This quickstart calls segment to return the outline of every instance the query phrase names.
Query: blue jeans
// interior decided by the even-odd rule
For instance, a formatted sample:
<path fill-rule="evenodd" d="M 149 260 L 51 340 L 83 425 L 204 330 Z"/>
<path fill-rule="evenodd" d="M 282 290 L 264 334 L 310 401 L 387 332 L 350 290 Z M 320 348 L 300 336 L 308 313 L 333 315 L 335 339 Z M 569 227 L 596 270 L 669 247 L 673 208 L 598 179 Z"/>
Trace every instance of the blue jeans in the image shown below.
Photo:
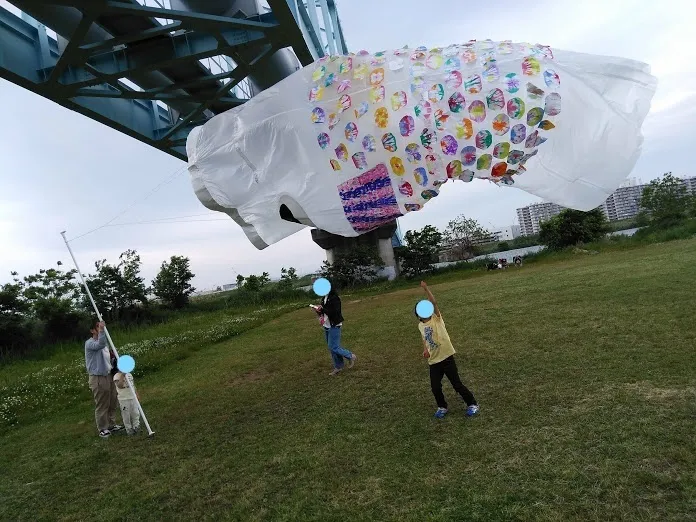
<path fill-rule="evenodd" d="M 324 328 L 327 344 L 333 360 L 334 368 L 339 369 L 343 368 L 344 364 L 344 358 L 348 359 L 352 359 L 352 353 L 341 346 L 341 327 L 331 327 L 330 329 Z"/>

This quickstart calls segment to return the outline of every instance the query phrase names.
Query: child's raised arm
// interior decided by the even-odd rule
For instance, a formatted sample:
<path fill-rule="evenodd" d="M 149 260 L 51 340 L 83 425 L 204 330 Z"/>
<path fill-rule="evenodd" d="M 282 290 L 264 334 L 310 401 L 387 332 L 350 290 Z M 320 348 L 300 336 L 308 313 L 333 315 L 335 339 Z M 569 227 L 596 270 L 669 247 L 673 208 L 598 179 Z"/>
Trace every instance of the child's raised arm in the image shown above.
<path fill-rule="evenodd" d="M 439 308 L 435 299 L 426 282 L 422 281 L 420 285 L 424 290 L 430 302 L 433 304 L 435 313 L 439 318 L 441 315 Z"/>

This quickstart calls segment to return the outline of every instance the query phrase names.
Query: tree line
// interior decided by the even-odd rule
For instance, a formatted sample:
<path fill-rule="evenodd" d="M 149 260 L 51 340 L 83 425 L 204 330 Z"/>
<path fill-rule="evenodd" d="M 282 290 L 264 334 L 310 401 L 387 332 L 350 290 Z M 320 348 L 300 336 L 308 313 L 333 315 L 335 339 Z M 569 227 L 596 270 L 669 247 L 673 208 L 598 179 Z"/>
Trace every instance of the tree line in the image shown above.
<path fill-rule="evenodd" d="M 65 270 L 60 260 L 54 268 L 41 269 L 38 273 L 22 277 L 15 271 L 11 272 L 12 281 L 0 286 L 0 357 L 11 355 L 23 355 L 41 345 L 83 338 L 95 316 L 90 302 L 82 286 L 77 279 L 77 269 Z M 117 264 L 111 264 L 104 260 L 97 261 L 94 266 L 95 272 L 85 276 L 96 304 L 106 321 L 127 324 L 134 324 L 150 318 L 158 307 L 179 309 L 188 305 L 190 295 L 196 290 L 190 283 L 194 276 L 190 269 L 190 260 L 182 256 L 174 256 L 161 264 L 159 272 L 148 287 L 140 274 L 142 262 L 136 250 L 127 250 L 120 255 Z"/>

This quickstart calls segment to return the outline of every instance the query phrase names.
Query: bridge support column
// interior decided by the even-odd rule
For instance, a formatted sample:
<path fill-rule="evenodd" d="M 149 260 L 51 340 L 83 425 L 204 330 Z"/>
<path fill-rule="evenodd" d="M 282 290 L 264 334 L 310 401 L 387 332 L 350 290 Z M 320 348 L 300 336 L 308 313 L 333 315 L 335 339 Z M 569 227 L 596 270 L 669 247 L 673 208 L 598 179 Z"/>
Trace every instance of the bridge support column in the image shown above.
<path fill-rule="evenodd" d="M 380 275 L 385 276 L 391 281 L 398 276 L 398 265 L 397 265 L 392 244 L 392 238 L 397 228 L 396 222 L 392 222 L 368 233 L 355 237 L 346 237 L 335 235 L 319 229 L 312 229 L 311 233 L 313 241 L 326 251 L 327 262 L 331 264 L 344 253 L 349 251 L 357 246 L 369 246 L 376 249 L 385 267 L 383 271 Z"/>

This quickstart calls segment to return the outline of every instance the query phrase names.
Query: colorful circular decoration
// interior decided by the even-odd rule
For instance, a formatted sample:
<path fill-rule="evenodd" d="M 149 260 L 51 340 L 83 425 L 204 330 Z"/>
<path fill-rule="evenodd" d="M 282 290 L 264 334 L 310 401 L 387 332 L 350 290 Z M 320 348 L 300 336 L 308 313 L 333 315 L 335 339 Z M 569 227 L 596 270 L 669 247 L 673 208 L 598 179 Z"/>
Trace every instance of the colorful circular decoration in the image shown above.
<path fill-rule="evenodd" d="M 479 123 L 485 120 L 486 116 L 486 109 L 484 104 L 482 101 L 476 100 L 469 105 L 469 114 L 472 120 Z"/>
<path fill-rule="evenodd" d="M 485 154 L 478 158 L 477 163 L 477 170 L 488 170 L 491 166 L 492 160 L 492 156 L 489 154 Z"/>
<path fill-rule="evenodd" d="M 432 102 L 436 103 L 442 100 L 444 96 L 444 88 L 442 84 L 435 84 L 429 89 L 428 94 L 428 99 Z"/>
<path fill-rule="evenodd" d="M 462 139 L 470 139 L 473 135 L 473 124 L 471 120 L 465 117 L 460 124 L 459 122 L 455 127 L 457 138 Z"/>
<path fill-rule="evenodd" d="M 441 148 L 444 154 L 451 156 L 456 155 L 458 148 L 458 144 L 455 138 L 451 135 L 447 135 L 442 138 L 441 143 Z"/>
<path fill-rule="evenodd" d="M 432 143 L 434 136 L 432 132 L 427 128 L 424 128 L 422 132 L 421 131 L 420 139 L 422 144 L 426 149 L 431 150 L 432 150 Z"/>
<path fill-rule="evenodd" d="M 535 58 L 530 56 L 524 59 L 522 63 L 522 71 L 524 75 L 530 76 L 534 76 L 540 74 L 540 65 L 539 61 Z"/>
<path fill-rule="evenodd" d="M 560 87 L 560 78 L 558 74 L 552 69 L 548 69 L 544 71 L 544 80 L 547 86 L 552 88 L 556 88 Z"/>
<path fill-rule="evenodd" d="M 370 73 L 370 84 L 374 87 L 380 85 L 383 81 L 385 76 L 383 68 L 377 68 Z"/>
<path fill-rule="evenodd" d="M 535 147 L 541 143 L 538 131 L 535 130 L 534 132 L 530 133 L 527 137 L 525 144 L 525 148 L 529 149 Z M 523 157 L 522 162 L 526 161 Z"/>
<path fill-rule="evenodd" d="M 413 77 L 411 85 L 411 90 L 412 94 L 422 95 L 425 90 L 425 80 L 421 77 Z"/>
<path fill-rule="evenodd" d="M 412 116 L 407 115 L 400 120 L 399 125 L 400 134 L 405 137 L 410 136 L 414 132 L 415 128 L 415 122 Z"/>
<path fill-rule="evenodd" d="M 357 139 L 358 135 L 358 130 L 357 125 L 353 122 L 351 122 L 346 125 L 344 132 L 345 136 L 348 141 L 353 142 Z"/>
<path fill-rule="evenodd" d="M 486 81 L 490 83 L 498 81 L 500 76 L 500 72 L 495 60 L 489 60 L 485 65 L 485 69 L 483 74 Z"/>
<path fill-rule="evenodd" d="M 456 56 L 452 56 L 445 61 L 445 73 L 451 73 L 457 71 L 461 68 L 461 61 Z M 460 77 L 461 80 L 461 74 Z"/>
<path fill-rule="evenodd" d="M 471 170 L 466 169 L 468 170 L 464 170 L 464 171 L 459 178 L 460 181 L 466 182 L 470 182 L 473 180 L 475 173 Z"/>
<path fill-rule="evenodd" d="M 419 204 L 409 203 L 405 203 L 404 207 L 407 212 L 411 212 L 420 210 L 423 206 Z"/>
<path fill-rule="evenodd" d="M 515 93 L 519 91 L 520 85 L 520 81 L 515 73 L 510 73 L 506 75 L 505 80 L 506 89 L 510 94 Z"/>
<path fill-rule="evenodd" d="M 360 170 L 365 170 L 368 165 L 367 159 L 364 152 L 358 152 L 352 155 L 352 159 L 355 166 Z"/>
<path fill-rule="evenodd" d="M 337 92 L 340 94 L 351 89 L 352 83 L 351 85 L 351 80 L 344 80 L 339 83 L 339 84 L 337 88 Z"/>
<path fill-rule="evenodd" d="M 510 129 L 509 118 L 506 114 L 499 114 L 492 120 L 492 125 L 493 131 L 496 135 L 501 136 L 505 135 Z"/>
<path fill-rule="evenodd" d="M 326 133 L 323 133 L 319 134 L 317 139 L 319 145 L 322 149 L 326 149 L 330 144 L 330 138 L 328 134 Z"/>
<path fill-rule="evenodd" d="M 407 105 L 407 94 L 403 91 L 398 91 L 392 95 L 391 100 L 392 110 L 397 111 L 401 109 Z"/>
<path fill-rule="evenodd" d="M 380 103 L 384 100 L 385 96 L 385 86 L 378 86 L 371 89 L 369 95 L 371 103 L 376 104 Z"/>
<path fill-rule="evenodd" d="M 326 87 L 330 87 L 336 80 L 337 79 L 336 74 L 332 73 L 328 74 L 330 75 L 327 75 L 324 81 L 324 86 Z"/>
<path fill-rule="evenodd" d="M 339 99 L 337 104 L 337 108 L 339 112 L 343 112 L 349 109 L 351 106 L 352 101 L 350 96 L 346 94 L 343 94 Z"/>
<path fill-rule="evenodd" d="M 507 142 L 502 142 L 495 145 L 493 152 L 493 157 L 500 159 L 505 159 L 509 154 L 510 148 L 510 144 Z"/>
<path fill-rule="evenodd" d="M 417 117 L 421 117 L 426 120 L 428 120 L 432 113 L 432 108 L 430 102 L 424 100 L 422 101 L 414 107 L 414 112 Z"/>
<path fill-rule="evenodd" d="M 362 143 L 363 149 L 368 152 L 375 152 L 376 150 L 376 139 L 371 135 L 367 135 L 363 138 Z"/>
<path fill-rule="evenodd" d="M 511 99 L 507 102 L 507 112 L 509 117 L 515 119 L 520 119 L 524 115 L 525 109 L 525 102 L 520 98 L 516 97 Z"/>
<path fill-rule="evenodd" d="M 501 177 L 506 174 L 507 169 L 507 165 L 505 162 L 501 162 L 494 165 L 491 172 L 492 176 L 497 177 Z"/>
<path fill-rule="evenodd" d="M 426 63 L 427 67 L 433 70 L 436 70 L 443 66 L 443 57 L 439 54 L 432 54 L 427 58 Z"/>
<path fill-rule="evenodd" d="M 328 123 L 330 131 L 331 130 L 333 130 L 340 121 L 340 117 L 339 115 L 335 113 L 330 113 Z"/>
<path fill-rule="evenodd" d="M 387 109 L 383 107 L 379 107 L 375 112 L 375 123 L 377 127 L 381 128 L 385 128 L 388 126 L 389 116 Z"/>
<path fill-rule="evenodd" d="M 366 64 L 363 63 L 354 68 L 353 73 L 353 78 L 357 80 L 364 80 L 366 77 L 368 72 L 368 68 Z"/>
<path fill-rule="evenodd" d="M 308 97 L 310 102 L 316 102 L 322 99 L 324 90 L 324 88 L 320 86 L 315 86 L 311 88 L 309 93 L 309 97 Z"/>
<path fill-rule="evenodd" d="M 488 109 L 496 111 L 502 110 L 505 106 L 505 101 L 503 92 L 500 88 L 495 88 L 489 92 L 486 98 Z"/>
<path fill-rule="evenodd" d="M 326 68 L 325 66 L 321 66 L 316 69 L 315 70 L 312 75 L 312 81 L 316 82 L 322 79 L 324 76 L 326 72 Z"/>
<path fill-rule="evenodd" d="M 401 158 L 395 156 L 390 159 L 390 164 L 393 171 L 395 175 L 400 176 L 404 174 L 405 170 L 403 162 Z"/>
<path fill-rule="evenodd" d="M 475 140 L 476 146 L 479 149 L 484 150 L 490 147 L 492 143 L 492 137 L 491 133 L 487 130 L 482 130 L 477 133 Z"/>
<path fill-rule="evenodd" d="M 544 111 L 539 107 L 531 108 L 527 114 L 527 125 L 531 127 L 537 126 L 542 120 L 544 115 Z"/>
<path fill-rule="evenodd" d="M 409 197 L 413 196 L 413 189 L 410 183 L 406 181 L 403 181 L 399 186 L 399 192 L 403 195 Z"/>
<path fill-rule="evenodd" d="M 519 163 L 524 156 L 524 152 L 519 150 L 513 150 L 508 154 L 507 161 L 508 163 L 513 165 Z"/>
<path fill-rule="evenodd" d="M 421 192 L 421 197 L 425 200 L 429 200 L 433 198 L 438 196 L 438 192 L 435 190 L 429 189 Z"/>
<path fill-rule="evenodd" d="M 415 169 L 413 174 L 415 179 L 418 184 L 422 186 L 426 186 L 428 182 L 428 175 L 427 177 L 426 169 L 422 167 L 420 167 Z"/>
<path fill-rule="evenodd" d="M 322 108 L 318 107 L 313 109 L 311 115 L 311 119 L 312 123 L 320 124 L 325 122 L 326 117 L 325 112 Z"/>
<path fill-rule="evenodd" d="M 354 110 L 354 112 L 356 119 L 358 119 L 365 115 L 369 110 L 369 104 L 366 102 L 361 102 L 357 109 Z"/>
<path fill-rule="evenodd" d="M 348 151 L 346 145 L 342 143 L 335 149 L 335 153 L 338 159 L 344 162 L 348 162 Z"/>
<path fill-rule="evenodd" d="M 453 113 L 457 113 L 461 112 L 464 108 L 465 104 L 465 99 L 463 95 L 459 92 L 455 92 L 455 93 L 451 95 L 448 101 L 449 108 Z"/>
<path fill-rule="evenodd" d="M 462 149 L 460 154 L 462 163 L 465 166 L 469 166 L 473 165 L 476 161 L 477 154 L 475 146 L 467 146 Z"/>
<path fill-rule="evenodd" d="M 341 170 L 341 167 L 338 161 L 334 159 L 331 159 L 330 162 L 331 166 L 334 171 L 338 171 Z"/>
<path fill-rule="evenodd" d="M 461 161 L 457 160 L 453 160 L 446 167 L 448 178 L 457 178 L 461 175 L 463 171 L 463 167 Z"/>
<path fill-rule="evenodd" d="M 428 154 L 426 157 L 426 163 L 428 170 L 431 175 L 435 175 L 438 169 L 439 165 L 439 157 L 433 154 Z"/>
<path fill-rule="evenodd" d="M 468 78 L 465 82 L 465 89 L 468 93 L 472 94 L 476 94 L 482 91 L 482 83 L 480 75 L 473 75 Z"/>
<path fill-rule="evenodd" d="M 557 116 L 561 111 L 561 98 L 560 94 L 556 93 L 551 93 L 546 97 L 545 104 L 545 111 L 546 115 L 551 116 Z"/>
<path fill-rule="evenodd" d="M 446 113 L 443 109 L 436 109 L 434 117 L 437 130 L 443 130 L 448 119 L 449 119 L 450 115 Z"/>
<path fill-rule="evenodd" d="M 411 143 L 406 146 L 405 152 L 406 150 L 407 160 L 411 163 L 417 163 L 421 161 L 422 157 L 419 151 L 419 146 L 415 143 Z"/>
<path fill-rule="evenodd" d="M 511 130 L 511 134 L 510 139 L 513 144 L 518 144 L 524 141 L 526 137 L 526 127 L 522 124 L 518 124 L 513 126 Z"/>
<path fill-rule="evenodd" d="M 458 89 L 462 85 L 463 81 L 462 76 L 460 72 L 455 70 L 456 71 L 449 72 L 446 79 L 446 86 L 451 89 Z"/>
<path fill-rule="evenodd" d="M 544 91 L 533 84 L 529 82 L 527 84 L 527 90 L 528 96 L 532 99 L 539 99 L 544 96 L 545 92 Z"/>
<path fill-rule="evenodd" d="M 342 74 L 346 74 L 352 70 L 353 66 L 353 61 L 351 57 L 348 57 L 344 60 L 343 60 L 339 66 L 339 73 Z"/>
<path fill-rule="evenodd" d="M 397 152 L 397 142 L 395 136 L 391 133 L 387 133 L 383 135 L 382 140 L 383 148 L 390 152 Z"/>

